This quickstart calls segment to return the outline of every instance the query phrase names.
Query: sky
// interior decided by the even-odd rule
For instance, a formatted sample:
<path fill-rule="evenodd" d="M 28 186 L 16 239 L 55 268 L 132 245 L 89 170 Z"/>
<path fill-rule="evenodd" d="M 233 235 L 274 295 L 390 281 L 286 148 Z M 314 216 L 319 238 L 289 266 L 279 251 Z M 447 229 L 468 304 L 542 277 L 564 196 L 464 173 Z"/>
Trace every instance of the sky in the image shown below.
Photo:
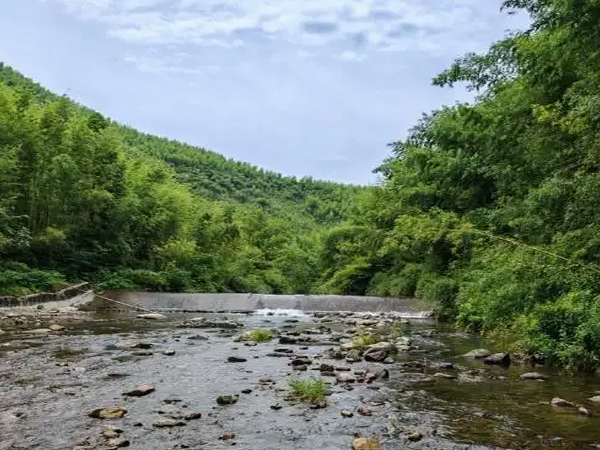
<path fill-rule="evenodd" d="M 498 0 L 70 0 L 0 0 L 0 60 L 52 90 L 137 129 L 213 150 L 232 158 L 282 173 L 357 184 L 374 183 L 373 169 L 391 153 L 386 144 L 403 138 L 424 112 L 472 98 L 463 88 L 442 88 L 431 86 L 431 78 L 468 51 L 483 52 L 507 31 L 525 27 L 526 18 L 501 12 Z"/>

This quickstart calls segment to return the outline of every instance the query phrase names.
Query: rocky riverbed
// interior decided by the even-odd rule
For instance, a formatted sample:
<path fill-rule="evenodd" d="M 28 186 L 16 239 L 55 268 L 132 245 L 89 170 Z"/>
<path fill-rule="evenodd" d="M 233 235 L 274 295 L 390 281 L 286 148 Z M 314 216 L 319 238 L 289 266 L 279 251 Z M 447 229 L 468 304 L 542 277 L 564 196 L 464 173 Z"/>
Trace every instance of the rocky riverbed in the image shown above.
<path fill-rule="evenodd" d="M 485 350 L 485 343 L 437 325 L 431 320 L 405 320 L 392 313 L 274 313 L 227 315 L 223 314 L 103 317 L 72 311 L 32 310 L 0 314 L 0 449 L 7 449 L 169 449 L 236 448 L 249 450 L 342 449 L 368 450 L 389 449 L 567 449 L 600 448 L 600 381 L 595 377 L 575 377 L 542 368 L 518 364 L 507 355 Z M 323 380 L 323 395 L 307 400 L 292 388 L 295 380 Z"/>

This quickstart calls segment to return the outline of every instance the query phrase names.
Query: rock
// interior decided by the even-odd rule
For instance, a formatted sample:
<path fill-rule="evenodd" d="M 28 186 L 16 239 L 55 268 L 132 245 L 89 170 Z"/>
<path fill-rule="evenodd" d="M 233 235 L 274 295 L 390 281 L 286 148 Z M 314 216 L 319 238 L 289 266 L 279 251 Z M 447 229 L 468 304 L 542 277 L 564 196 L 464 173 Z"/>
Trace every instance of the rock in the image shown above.
<path fill-rule="evenodd" d="M 157 428 L 164 428 L 181 426 L 185 426 L 186 424 L 184 421 L 176 419 L 170 418 L 164 418 L 166 419 L 161 419 L 153 423 L 153 426 Z"/>
<path fill-rule="evenodd" d="M 346 410 L 342 410 L 341 412 L 340 410 L 340 415 L 345 418 L 352 418 L 354 414 L 353 413 L 353 412 Z"/>
<path fill-rule="evenodd" d="M 499 365 L 506 366 L 510 365 L 511 359 L 510 360 L 510 355 L 507 353 L 496 353 L 484 358 L 484 363 L 490 365 Z"/>
<path fill-rule="evenodd" d="M 590 397 L 588 400 L 594 403 L 599 403 L 600 405 L 600 395 L 596 395 L 598 396 Z"/>
<path fill-rule="evenodd" d="M 201 418 L 203 413 L 196 411 L 188 413 L 185 415 L 184 416 L 184 420 L 188 421 L 192 420 L 196 420 Z"/>
<path fill-rule="evenodd" d="M 137 318 L 151 320 L 165 320 L 167 317 L 161 314 L 157 313 L 147 313 L 145 314 L 141 314 L 137 315 Z"/>
<path fill-rule="evenodd" d="M 432 366 L 436 369 L 441 370 L 450 370 L 454 369 L 454 367 L 453 363 L 449 362 L 442 362 Z"/>
<path fill-rule="evenodd" d="M 357 349 L 352 349 L 347 353 L 346 357 L 346 361 L 350 363 L 361 362 L 362 358 L 361 352 Z"/>
<path fill-rule="evenodd" d="M 312 362 L 312 361 L 306 358 L 297 358 L 293 360 L 292 359 L 291 364 L 292 366 L 307 365 L 311 364 Z"/>
<path fill-rule="evenodd" d="M 284 345 L 297 344 L 298 340 L 298 338 L 294 336 L 290 336 L 284 335 L 286 336 L 281 336 L 278 343 Z"/>
<path fill-rule="evenodd" d="M 219 437 L 219 440 L 230 440 L 235 438 L 236 437 L 235 433 L 231 432 L 227 432 L 223 434 Z"/>
<path fill-rule="evenodd" d="M 152 387 L 148 385 L 142 385 L 133 390 L 123 393 L 122 395 L 126 396 L 137 397 L 141 397 L 149 394 L 155 391 L 155 388 Z"/>
<path fill-rule="evenodd" d="M 6 334 L 6 332 L 1 329 L 0 330 L 0 335 Z"/>
<path fill-rule="evenodd" d="M 308 365 L 302 364 L 300 365 L 294 365 L 292 366 L 293 370 L 301 371 L 305 371 L 308 370 Z"/>
<path fill-rule="evenodd" d="M 166 350 L 162 352 L 162 354 L 168 356 L 172 356 L 176 354 L 176 351 L 174 350 Z"/>
<path fill-rule="evenodd" d="M 582 415 L 588 416 L 592 416 L 592 412 L 586 408 L 584 407 L 579 407 L 578 409 L 578 413 Z"/>
<path fill-rule="evenodd" d="M 340 372 L 336 373 L 336 381 L 340 383 L 349 383 L 356 382 L 356 379 L 354 375 L 350 373 L 346 372 Z"/>
<path fill-rule="evenodd" d="M 291 354 L 295 351 L 293 349 L 287 348 L 276 348 L 275 347 L 274 352 L 281 353 Z"/>
<path fill-rule="evenodd" d="M 252 389 L 245 389 L 240 392 L 243 394 L 251 394 L 253 392 Z"/>
<path fill-rule="evenodd" d="M 121 418 L 127 413 L 127 409 L 123 407 L 109 407 L 107 408 L 98 408 L 91 411 L 87 413 L 88 417 L 103 419 L 112 419 Z"/>
<path fill-rule="evenodd" d="M 386 359 L 390 354 L 394 348 L 392 344 L 388 342 L 379 342 L 379 343 L 369 346 L 363 355 L 364 361 L 375 362 L 380 362 Z"/>
<path fill-rule="evenodd" d="M 220 405 L 230 405 L 234 404 L 238 401 L 239 395 L 235 394 L 233 395 L 222 395 L 217 398 L 216 402 Z"/>
<path fill-rule="evenodd" d="M 368 383 L 375 381 L 389 379 L 389 371 L 382 367 L 369 367 L 365 376 Z"/>
<path fill-rule="evenodd" d="M 136 351 L 131 353 L 133 354 L 131 355 L 138 356 L 152 356 L 153 354 L 153 352 L 147 351 Z"/>
<path fill-rule="evenodd" d="M 109 439 L 118 437 L 119 435 L 123 433 L 123 430 L 120 428 L 112 426 L 105 426 L 101 428 L 103 429 L 102 434 L 105 438 Z"/>
<path fill-rule="evenodd" d="M 575 407 L 575 404 L 573 403 L 558 397 L 556 397 L 551 400 L 551 404 L 553 407 L 560 408 L 571 408 Z"/>
<path fill-rule="evenodd" d="M 127 447 L 130 445 L 130 441 L 127 439 L 120 437 L 114 437 L 116 438 L 112 438 L 107 441 L 107 445 L 112 449 Z"/>
<path fill-rule="evenodd" d="M 319 368 L 320 371 L 323 372 L 334 372 L 335 370 L 334 366 L 329 364 L 323 363 L 322 363 Z"/>
<path fill-rule="evenodd" d="M 362 405 L 358 407 L 357 411 L 360 415 L 365 416 L 372 416 L 372 410 L 365 405 Z"/>
<path fill-rule="evenodd" d="M 374 438 L 355 438 L 352 443 L 352 450 L 381 450 L 381 445 L 378 439 Z"/>
<path fill-rule="evenodd" d="M 62 331 L 66 328 L 64 326 L 57 324 L 53 324 L 49 326 L 49 329 L 52 331 Z"/>
<path fill-rule="evenodd" d="M 415 431 L 408 435 L 408 440 L 412 442 L 416 442 L 420 441 L 423 437 L 422 433 L 418 431 Z"/>
<path fill-rule="evenodd" d="M 456 375 L 438 372 L 433 375 L 434 378 L 445 379 L 456 379 L 457 377 Z"/>
<path fill-rule="evenodd" d="M 383 363 L 386 364 L 394 364 L 395 362 L 395 361 L 392 357 L 388 357 L 384 359 Z"/>
<path fill-rule="evenodd" d="M 235 356 L 231 356 L 227 358 L 227 362 L 232 363 L 242 363 L 247 361 L 247 359 L 245 358 Z"/>
<path fill-rule="evenodd" d="M 481 359 L 486 358 L 492 354 L 489 350 L 485 349 L 475 349 L 463 355 L 463 357 L 468 358 Z"/>
<path fill-rule="evenodd" d="M 522 380 L 526 380 L 543 381 L 548 379 L 549 377 L 545 375 L 535 372 L 529 372 L 531 373 L 526 373 L 522 374 L 519 378 Z"/>
<path fill-rule="evenodd" d="M 279 404 L 274 404 L 276 405 L 271 405 L 270 408 L 271 409 L 276 411 L 282 409 L 282 406 Z"/>
<path fill-rule="evenodd" d="M 44 334 L 52 332 L 52 330 L 48 328 L 38 328 L 36 329 L 28 330 L 27 333 L 34 334 Z"/>

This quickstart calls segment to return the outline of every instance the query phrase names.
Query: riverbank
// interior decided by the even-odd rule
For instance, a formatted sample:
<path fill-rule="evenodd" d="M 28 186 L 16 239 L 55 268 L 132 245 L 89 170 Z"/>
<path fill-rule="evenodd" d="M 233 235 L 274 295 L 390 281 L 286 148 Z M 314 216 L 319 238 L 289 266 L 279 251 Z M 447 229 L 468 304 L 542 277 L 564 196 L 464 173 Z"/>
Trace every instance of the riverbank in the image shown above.
<path fill-rule="evenodd" d="M 131 449 L 227 448 L 279 450 L 334 449 L 404 448 L 437 450 L 510 448 L 529 449 L 582 449 L 600 443 L 599 408 L 589 400 L 600 387 L 597 379 L 572 377 L 538 367 L 542 381 L 526 381 L 520 376 L 535 369 L 518 365 L 488 365 L 480 359 L 461 356 L 484 345 L 472 336 L 457 334 L 427 319 L 393 320 L 390 313 L 319 313 L 311 315 L 291 310 L 280 316 L 277 311 L 264 311 L 258 314 L 207 314 L 197 317 L 187 314 L 169 314 L 165 320 L 137 319 L 135 315 L 87 316 L 84 321 L 54 319 L 65 329 L 39 334 L 16 329 L 0 336 L 0 353 L 4 363 L 0 371 L 0 449 L 106 449 L 128 444 Z M 293 398 L 290 382 L 314 378 L 327 382 L 326 404 L 308 404 Z M 272 339 L 266 342 L 246 342 L 238 337 L 253 329 L 269 329 Z M 116 419 L 97 419 L 88 414 L 103 408 L 124 408 Z M 550 404 L 555 396 L 573 402 L 576 407 L 557 407 Z M 378 336 L 391 344 L 372 345 L 365 336 Z M 140 396 L 127 394 L 145 385 Z M 587 408 L 592 416 L 580 414 L 579 406 Z M 225 395 L 228 405 L 216 400 Z"/>

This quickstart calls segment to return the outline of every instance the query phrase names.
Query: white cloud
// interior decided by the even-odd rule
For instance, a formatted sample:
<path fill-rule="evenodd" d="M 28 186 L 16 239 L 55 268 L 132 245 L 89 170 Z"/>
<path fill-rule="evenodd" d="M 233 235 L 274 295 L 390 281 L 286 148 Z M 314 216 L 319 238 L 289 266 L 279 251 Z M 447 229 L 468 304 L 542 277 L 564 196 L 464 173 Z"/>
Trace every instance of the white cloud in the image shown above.
<path fill-rule="evenodd" d="M 346 51 L 336 56 L 339 59 L 345 61 L 362 61 L 366 59 L 368 55 L 362 54 L 360 54 L 353 51 Z"/>
<path fill-rule="evenodd" d="M 64 5 L 68 13 L 103 25 L 109 35 L 129 43 L 149 45 L 164 44 L 196 44 L 214 46 L 238 46 L 249 43 L 253 36 L 272 38 L 303 46 L 338 45 L 351 52 L 359 45 L 359 52 L 384 50 L 395 51 L 408 48 L 428 52 L 438 52 L 453 48 L 457 42 L 472 39 L 476 33 L 485 32 L 489 25 L 491 14 L 489 3 L 481 0 L 422 0 L 418 2 L 406 0 L 357 0 L 350 3 L 346 0 L 258 0 L 243 2 L 236 0 L 43 0 Z M 361 35 L 360 42 L 355 41 Z"/>

